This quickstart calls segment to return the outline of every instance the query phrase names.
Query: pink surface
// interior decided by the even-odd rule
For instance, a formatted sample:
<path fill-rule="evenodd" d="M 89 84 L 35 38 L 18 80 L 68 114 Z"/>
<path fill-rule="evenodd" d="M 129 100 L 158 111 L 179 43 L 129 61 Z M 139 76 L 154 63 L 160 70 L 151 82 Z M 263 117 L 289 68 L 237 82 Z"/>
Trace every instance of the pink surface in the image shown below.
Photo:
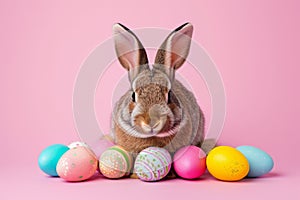
<path fill-rule="evenodd" d="M 122 197 L 145 199 L 164 198 L 182 199 L 187 197 L 201 199 L 247 199 L 274 198 L 299 199 L 299 170 L 300 166 L 299 155 L 299 129 L 300 97 L 298 88 L 300 84 L 299 74 L 300 18 L 299 1 L 286 0 L 276 1 L 240 1 L 236 0 L 222 1 L 173 1 L 169 2 L 154 0 L 144 3 L 140 1 L 87 1 L 80 3 L 73 1 L 12 1 L 0 1 L 0 51 L 1 59 L 0 78 L 2 95 L 0 107 L 1 113 L 1 160 L 0 199 L 63 199 L 104 198 L 115 199 Z M 41 150 L 47 146 L 56 143 L 69 143 L 78 139 L 73 121 L 72 106 L 72 95 L 74 83 L 81 64 L 95 46 L 110 37 L 112 24 L 119 21 L 132 28 L 151 27 L 159 27 L 172 29 L 189 20 L 194 26 L 194 40 L 204 46 L 217 65 L 224 80 L 227 98 L 227 118 L 219 143 L 232 146 L 251 145 L 264 149 L 274 158 L 275 166 L 272 172 L 264 177 L 256 179 L 247 179 L 241 182 L 231 183 L 216 181 L 207 175 L 196 181 L 174 180 L 155 183 L 146 183 L 136 180 L 108 180 L 99 177 L 89 182 L 75 183 L 66 183 L 60 179 L 47 177 L 38 169 L 37 158 Z M 203 110 L 210 114 L 204 97 Z"/>

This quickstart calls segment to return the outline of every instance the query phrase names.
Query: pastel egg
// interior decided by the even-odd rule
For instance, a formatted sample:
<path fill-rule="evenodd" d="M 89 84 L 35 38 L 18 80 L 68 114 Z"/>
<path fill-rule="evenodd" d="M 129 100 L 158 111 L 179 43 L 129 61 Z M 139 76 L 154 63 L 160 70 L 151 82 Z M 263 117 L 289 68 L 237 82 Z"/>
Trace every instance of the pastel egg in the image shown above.
<path fill-rule="evenodd" d="M 120 146 L 112 146 L 103 152 L 99 160 L 99 167 L 100 171 L 105 177 L 113 179 L 120 178 L 130 174 L 132 167 L 133 160 L 131 154 L 130 154 Z"/>
<path fill-rule="evenodd" d="M 156 181 L 160 180 L 166 176 L 169 172 L 171 168 L 172 160 L 170 153 L 166 150 L 162 148 L 156 147 L 149 147 L 140 152 L 136 158 L 134 167 L 134 171 L 141 180 L 146 181 Z"/>
<path fill-rule="evenodd" d="M 97 169 L 98 163 L 97 159 L 94 153 L 88 148 L 81 146 L 70 149 L 59 159 L 56 169 L 59 176 L 67 181 L 83 181 L 88 179 L 94 175 Z"/>
<path fill-rule="evenodd" d="M 246 157 L 249 163 L 250 167 L 249 173 L 246 175 L 249 177 L 258 177 L 263 175 L 271 171 L 274 165 L 274 163 L 272 157 L 264 151 L 258 148 L 251 146 L 240 146 L 236 148 L 238 150 Z"/>
<path fill-rule="evenodd" d="M 102 153 L 110 147 L 115 146 L 115 143 L 114 145 L 113 140 L 105 135 L 106 136 L 104 136 L 99 140 L 98 141 L 97 145 L 94 146 L 93 150 L 98 158 L 102 155 Z M 98 167 L 97 171 L 101 174 L 102 174 L 99 167 Z"/>
<path fill-rule="evenodd" d="M 187 147 L 183 147 L 176 152 L 173 159 L 173 166 L 176 173 L 181 177 L 187 179 L 193 179 L 198 178 L 205 172 L 206 168 L 206 155 L 204 151 L 200 148 L 195 146 L 185 146 Z"/>
<path fill-rule="evenodd" d="M 70 149 L 65 145 L 61 144 L 54 144 L 44 149 L 40 154 L 38 158 L 38 164 L 41 170 L 47 174 L 51 176 L 58 176 L 56 169 L 57 164 L 62 155 Z"/>
<path fill-rule="evenodd" d="M 211 175 L 220 180 L 227 181 L 237 181 L 242 179 L 248 174 L 249 170 L 249 164 L 246 158 L 241 152 L 236 149 L 232 147 L 226 146 L 218 146 L 209 152 L 206 162 L 208 171 L 209 171 Z"/>
<path fill-rule="evenodd" d="M 75 142 L 73 142 L 68 145 L 69 148 L 71 149 L 77 147 L 84 146 L 82 147 L 90 148 L 85 142 L 77 141 Z"/>

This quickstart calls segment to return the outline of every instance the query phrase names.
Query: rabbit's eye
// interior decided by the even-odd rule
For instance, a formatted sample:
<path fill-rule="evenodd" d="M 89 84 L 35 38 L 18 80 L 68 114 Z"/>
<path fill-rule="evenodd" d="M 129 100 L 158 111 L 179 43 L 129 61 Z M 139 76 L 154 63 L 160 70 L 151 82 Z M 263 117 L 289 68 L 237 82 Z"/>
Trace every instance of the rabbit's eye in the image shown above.
<path fill-rule="evenodd" d="M 132 95 L 132 101 L 135 102 L 135 92 L 133 92 Z"/>
<path fill-rule="evenodd" d="M 170 94 L 171 95 L 170 93 L 172 92 L 169 91 L 166 96 L 167 96 L 167 100 L 166 98 L 167 102 L 167 104 L 170 104 L 171 102 Z"/>

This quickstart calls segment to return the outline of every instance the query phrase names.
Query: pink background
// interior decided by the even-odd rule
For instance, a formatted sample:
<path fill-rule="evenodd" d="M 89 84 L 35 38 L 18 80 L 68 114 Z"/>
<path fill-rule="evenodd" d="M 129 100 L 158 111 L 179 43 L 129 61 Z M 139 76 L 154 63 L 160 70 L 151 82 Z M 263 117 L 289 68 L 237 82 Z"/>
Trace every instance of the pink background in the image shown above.
<path fill-rule="evenodd" d="M 214 199 L 227 198 L 234 199 L 275 198 L 296 199 L 300 197 L 298 189 L 299 183 L 299 129 L 300 97 L 298 88 L 300 84 L 299 73 L 300 62 L 299 58 L 300 34 L 299 17 L 299 2 L 290 0 L 272 1 L 241 1 L 237 0 L 221 1 L 164 1 L 152 0 L 145 4 L 140 1 L 85 1 L 81 3 L 73 1 L 0 1 L 0 54 L 1 59 L 0 86 L 2 93 L 0 108 L 1 112 L 1 141 L 0 150 L 1 160 L 0 199 L 60 199 L 105 198 L 116 199 L 120 197 L 151 199 L 158 198 L 195 198 Z M 189 20 L 194 26 L 194 40 L 203 45 L 218 67 L 224 81 L 227 98 L 227 117 L 220 141 L 221 144 L 235 146 L 247 144 L 262 148 L 274 158 L 275 165 L 273 171 L 264 177 L 231 183 L 217 181 L 207 175 L 196 181 L 173 180 L 150 184 L 139 181 L 125 179 L 112 181 L 101 178 L 95 178 L 91 181 L 79 183 L 66 183 L 60 179 L 47 177 L 38 168 L 37 159 L 41 150 L 47 146 L 56 143 L 68 143 L 78 139 L 73 119 L 72 108 L 72 93 L 77 74 L 83 61 L 94 47 L 112 35 L 111 27 L 114 22 L 122 22 L 132 28 L 151 27 L 159 27 L 172 29 Z M 204 110 L 209 110 L 207 106 L 204 101 Z"/>

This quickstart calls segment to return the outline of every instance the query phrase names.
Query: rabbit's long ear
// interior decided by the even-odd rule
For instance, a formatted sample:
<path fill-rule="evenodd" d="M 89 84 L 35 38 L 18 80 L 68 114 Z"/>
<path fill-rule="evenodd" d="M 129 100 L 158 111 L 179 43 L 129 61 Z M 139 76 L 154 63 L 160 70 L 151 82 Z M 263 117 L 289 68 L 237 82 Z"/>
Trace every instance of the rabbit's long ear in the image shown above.
<path fill-rule="evenodd" d="M 154 67 L 159 69 L 165 72 L 169 77 L 171 81 L 174 79 L 175 74 L 175 70 L 179 68 L 185 61 L 188 55 L 190 47 L 192 34 L 193 30 L 193 26 L 189 23 L 185 23 L 179 27 L 174 30 L 166 39 L 160 47 L 156 55 Z"/>
<path fill-rule="evenodd" d="M 123 25 L 119 23 L 113 26 L 114 37 L 116 54 L 117 54 L 119 61 L 124 68 L 128 70 L 129 74 L 129 78 L 131 82 L 135 79 L 140 72 L 144 70 L 149 69 L 148 62 L 148 60 L 145 49 L 137 37 L 133 32 Z"/>

